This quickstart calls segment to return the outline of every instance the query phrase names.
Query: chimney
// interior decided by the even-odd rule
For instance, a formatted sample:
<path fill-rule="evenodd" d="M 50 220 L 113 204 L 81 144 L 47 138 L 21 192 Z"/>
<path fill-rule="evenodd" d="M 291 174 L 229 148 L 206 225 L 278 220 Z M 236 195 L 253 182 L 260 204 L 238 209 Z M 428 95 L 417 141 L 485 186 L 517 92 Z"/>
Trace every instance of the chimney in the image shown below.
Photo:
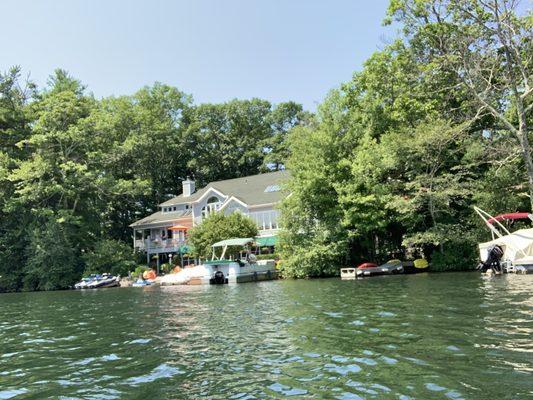
<path fill-rule="evenodd" d="M 183 192 L 183 197 L 188 197 L 192 195 L 195 191 L 195 182 L 188 177 L 187 178 L 186 180 L 182 182 Z"/>

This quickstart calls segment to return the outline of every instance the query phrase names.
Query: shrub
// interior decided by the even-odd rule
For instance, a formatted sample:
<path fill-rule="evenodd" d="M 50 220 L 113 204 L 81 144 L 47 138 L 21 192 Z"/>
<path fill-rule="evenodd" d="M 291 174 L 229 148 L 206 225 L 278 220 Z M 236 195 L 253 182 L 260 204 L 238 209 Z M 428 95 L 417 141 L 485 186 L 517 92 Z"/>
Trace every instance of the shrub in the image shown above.
<path fill-rule="evenodd" d="M 140 265 L 136 267 L 134 271 L 131 272 L 131 275 L 133 279 L 141 279 L 144 272 L 149 270 L 149 268 L 143 265 Z"/>
<path fill-rule="evenodd" d="M 452 242 L 448 242 L 444 245 L 443 252 L 435 251 L 432 255 L 430 269 L 432 271 L 461 271 L 475 269 L 477 262 L 477 256 L 475 244 L 468 241 L 454 241 Z"/>

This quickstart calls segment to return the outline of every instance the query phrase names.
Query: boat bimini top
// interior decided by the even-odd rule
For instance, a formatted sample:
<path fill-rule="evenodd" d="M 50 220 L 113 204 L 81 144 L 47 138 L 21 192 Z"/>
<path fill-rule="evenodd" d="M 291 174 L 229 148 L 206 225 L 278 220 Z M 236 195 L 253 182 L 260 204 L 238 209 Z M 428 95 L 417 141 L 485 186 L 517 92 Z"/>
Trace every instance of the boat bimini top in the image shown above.
<path fill-rule="evenodd" d="M 213 260 L 217 259 L 216 257 L 215 250 L 217 248 L 223 248 L 222 254 L 218 259 L 220 260 L 224 259 L 225 254 L 229 246 L 238 246 L 243 247 L 250 243 L 254 242 L 254 238 L 232 238 L 234 239 L 229 239 L 218 242 L 212 245 L 213 250 L 212 257 Z"/>
<path fill-rule="evenodd" d="M 512 233 L 504 226 L 499 222 L 505 220 L 528 219 L 533 220 L 533 215 L 525 213 L 516 213 L 504 214 L 494 217 L 477 207 L 474 207 L 475 210 L 492 232 L 492 241 L 479 244 L 481 259 L 485 260 L 488 255 L 488 249 L 492 246 L 497 245 L 501 247 L 504 253 L 504 259 L 516 263 L 528 263 L 533 262 L 533 228 L 525 229 L 520 229 Z"/>

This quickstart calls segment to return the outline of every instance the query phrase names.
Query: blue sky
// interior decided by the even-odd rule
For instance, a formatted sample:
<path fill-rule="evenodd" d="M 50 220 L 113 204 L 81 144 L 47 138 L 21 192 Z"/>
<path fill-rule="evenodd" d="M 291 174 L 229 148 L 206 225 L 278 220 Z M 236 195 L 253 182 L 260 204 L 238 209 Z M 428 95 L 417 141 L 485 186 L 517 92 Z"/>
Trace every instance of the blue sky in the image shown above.
<path fill-rule="evenodd" d="M 63 68 L 82 81 L 97 96 L 130 94 L 145 85 L 158 81 L 175 86 L 193 95 L 195 102 L 221 102 L 236 98 L 262 97 L 275 103 L 290 100 L 301 102 L 308 110 L 314 110 L 330 89 L 349 79 L 354 71 L 360 69 L 365 59 L 392 39 L 395 33 L 392 28 L 381 26 L 389 0 L 179 0 L 171 1 L 33 0 L 1 0 L 0 5 L 2 20 L 0 27 L 0 70 L 4 71 L 13 65 L 20 65 L 41 87 L 55 68 Z"/>

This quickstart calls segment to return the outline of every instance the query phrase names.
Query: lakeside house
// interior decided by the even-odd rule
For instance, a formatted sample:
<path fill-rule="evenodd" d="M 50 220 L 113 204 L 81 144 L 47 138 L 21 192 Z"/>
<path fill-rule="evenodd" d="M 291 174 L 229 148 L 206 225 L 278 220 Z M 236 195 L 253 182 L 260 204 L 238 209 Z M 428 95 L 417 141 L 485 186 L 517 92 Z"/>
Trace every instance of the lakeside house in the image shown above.
<path fill-rule="evenodd" d="M 256 222 L 259 232 L 258 244 L 263 245 L 272 245 L 275 241 L 276 234 L 279 229 L 279 212 L 276 207 L 285 195 L 282 190 L 282 185 L 289 175 L 289 171 L 278 171 L 250 176 L 213 182 L 196 191 L 195 182 L 189 179 L 182 182 L 183 187 L 182 194 L 160 204 L 158 211 L 130 225 L 133 230 L 133 245 L 136 250 L 146 252 L 148 263 L 154 255 L 158 255 L 157 260 L 157 265 L 175 255 L 182 255 L 187 252 L 187 231 L 194 226 L 200 224 L 205 217 L 214 212 L 223 212 L 228 215 L 234 212 L 240 212 L 249 217 Z"/>

